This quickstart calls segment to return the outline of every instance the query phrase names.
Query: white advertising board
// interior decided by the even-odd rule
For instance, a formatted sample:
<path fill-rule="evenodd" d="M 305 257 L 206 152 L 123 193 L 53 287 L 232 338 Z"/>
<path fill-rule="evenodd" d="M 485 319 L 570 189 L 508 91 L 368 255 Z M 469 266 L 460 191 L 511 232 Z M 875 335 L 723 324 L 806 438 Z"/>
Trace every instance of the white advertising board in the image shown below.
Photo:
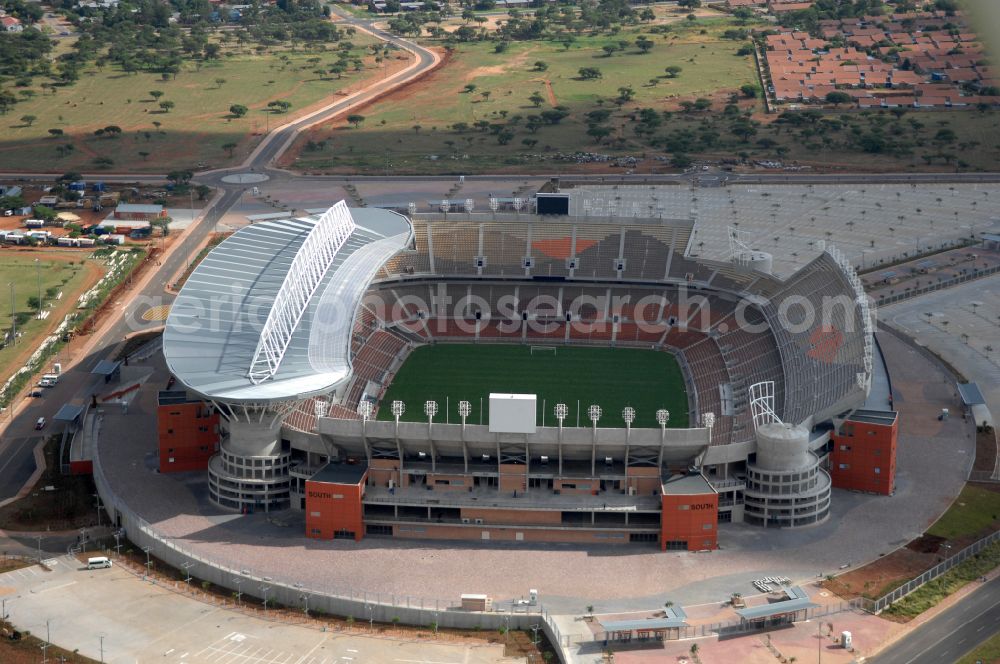
<path fill-rule="evenodd" d="M 511 433 L 534 434 L 536 429 L 536 394 L 519 394 L 491 393 L 489 397 L 489 432 L 494 433 Z"/>

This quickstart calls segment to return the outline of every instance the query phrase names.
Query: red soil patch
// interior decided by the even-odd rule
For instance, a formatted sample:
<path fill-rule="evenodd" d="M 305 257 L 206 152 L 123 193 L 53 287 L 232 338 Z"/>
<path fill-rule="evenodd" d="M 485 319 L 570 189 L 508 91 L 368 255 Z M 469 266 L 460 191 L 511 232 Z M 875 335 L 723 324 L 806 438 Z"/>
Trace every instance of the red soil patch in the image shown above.
<path fill-rule="evenodd" d="M 880 597 L 938 563 L 942 559 L 938 554 L 915 551 L 908 546 L 893 552 L 865 566 L 841 575 L 832 580 L 823 581 L 823 587 L 846 599 L 850 599 L 862 596 L 874 599 Z"/>
<path fill-rule="evenodd" d="M 283 168 L 291 167 L 298 158 L 306 143 L 312 141 L 324 140 L 336 129 L 346 126 L 346 114 L 360 114 L 375 104 L 385 101 L 397 102 L 406 100 L 412 97 L 417 88 L 417 83 L 431 82 L 452 58 L 451 50 L 441 53 L 441 57 L 436 65 L 421 75 L 390 91 L 379 94 L 347 111 L 303 131 L 295 142 L 284 154 L 281 158 L 278 165 Z M 399 61 L 404 63 L 404 67 L 400 67 L 397 71 L 408 65 L 411 60 Z M 387 72 L 386 77 L 390 75 L 396 72 Z"/>
<path fill-rule="evenodd" d="M 564 260 L 570 257 L 571 245 L 572 238 L 568 237 L 555 239 L 541 240 L 532 242 L 532 247 L 551 258 Z M 577 253 L 582 252 L 598 243 L 594 240 L 577 239 Z"/>

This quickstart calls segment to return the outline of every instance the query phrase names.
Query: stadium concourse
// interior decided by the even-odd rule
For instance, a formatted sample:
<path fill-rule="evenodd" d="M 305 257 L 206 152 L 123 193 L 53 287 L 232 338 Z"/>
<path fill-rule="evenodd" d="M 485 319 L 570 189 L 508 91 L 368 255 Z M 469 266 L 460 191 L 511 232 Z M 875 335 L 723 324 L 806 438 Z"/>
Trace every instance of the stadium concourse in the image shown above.
<path fill-rule="evenodd" d="M 499 608 L 537 588 L 544 606 L 556 613 L 579 613 L 592 604 L 598 613 L 656 608 L 668 600 L 685 605 L 724 601 L 733 592 L 756 595 L 752 580 L 768 576 L 787 576 L 799 583 L 874 559 L 919 536 L 949 505 L 965 481 L 974 450 L 970 424 L 956 417 L 941 423 L 936 416 L 942 407 L 960 408 L 952 380 L 941 368 L 892 336 L 879 337 L 892 377 L 901 422 L 896 490 L 890 497 L 833 489 L 832 517 L 818 526 L 801 529 L 766 529 L 739 523 L 720 524 L 720 548 L 710 553 L 661 552 L 655 544 L 626 546 L 443 542 L 369 537 L 360 542 L 303 538 L 305 515 L 298 511 L 244 514 L 217 507 L 209 500 L 204 471 L 170 474 L 158 473 L 155 441 L 146 433 L 157 418 L 158 394 L 169 375 L 161 357 L 146 361 L 156 369 L 125 412 L 107 407 L 102 416 L 95 474 L 105 507 L 120 519 L 130 539 L 136 538 L 140 527 L 155 535 L 150 554 L 164 560 L 172 550 L 195 562 L 191 574 L 210 579 L 212 565 L 232 570 L 217 581 L 235 591 L 234 579 L 243 577 L 242 592 L 259 595 L 262 584 L 304 589 L 313 593 L 394 598 L 400 603 L 455 606 L 461 593 L 488 593 Z M 361 606 L 352 614 L 360 620 L 367 614 Z M 386 620 L 402 611 L 383 613 Z"/>
<path fill-rule="evenodd" d="M 128 411 L 106 410 L 96 431 L 95 480 L 108 512 L 132 540 L 175 566 L 198 565 L 200 578 L 293 605 L 305 593 L 329 612 L 426 623 L 428 606 L 444 612 L 465 592 L 486 594 L 501 606 L 537 587 L 545 596 L 545 625 L 552 611 L 579 611 L 583 602 L 615 611 L 682 596 L 685 602 L 718 601 L 735 591 L 751 595 L 753 578 L 782 575 L 801 581 L 883 554 L 915 536 L 947 506 L 967 474 L 973 444 L 966 423 L 932 417 L 943 407 L 955 407 L 954 391 L 943 373 L 891 337 L 876 345 L 867 297 L 851 264 L 838 250 L 817 242 L 810 260 L 783 278 L 770 271 L 775 260 L 734 231 L 723 259 L 707 259 L 694 252 L 695 223 L 685 219 L 591 219 L 491 214 L 405 216 L 388 210 L 348 208 L 342 203 L 312 217 L 257 222 L 232 235 L 195 269 L 170 312 L 152 378 L 140 387 Z M 451 344 L 601 349 L 602 355 L 627 349 L 671 359 L 682 374 L 686 403 L 674 412 L 637 413 L 620 403 L 589 404 L 579 426 L 567 407 L 544 402 L 517 421 L 502 421 L 460 402 L 453 420 L 449 403 L 384 401 L 394 377 L 415 350 Z M 141 433 L 155 417 L 160 433 L 155 454 Z M 621 412 L 626 427 L 606 426 L 603 410 Z M 442 624 L 471 625 L 450 610 Z M 955 442 L 946 448 L 933 442 L 942 435 Z M 156 388 L 176 378 L 172 392 Z"/>

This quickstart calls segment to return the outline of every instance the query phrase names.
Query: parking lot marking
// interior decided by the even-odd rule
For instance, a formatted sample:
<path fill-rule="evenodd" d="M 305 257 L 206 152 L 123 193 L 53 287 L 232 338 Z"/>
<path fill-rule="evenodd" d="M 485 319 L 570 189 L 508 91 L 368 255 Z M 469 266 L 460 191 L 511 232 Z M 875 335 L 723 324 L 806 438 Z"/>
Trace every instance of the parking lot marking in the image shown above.
<path fill-rule="evenodd" d="M 78 582 L 75 581 L 71 581 L 66 583 L 37 591 L 36 594 L 40 594 L 55 590 L 61 589 L 69 586 L 74 585 Z"/>

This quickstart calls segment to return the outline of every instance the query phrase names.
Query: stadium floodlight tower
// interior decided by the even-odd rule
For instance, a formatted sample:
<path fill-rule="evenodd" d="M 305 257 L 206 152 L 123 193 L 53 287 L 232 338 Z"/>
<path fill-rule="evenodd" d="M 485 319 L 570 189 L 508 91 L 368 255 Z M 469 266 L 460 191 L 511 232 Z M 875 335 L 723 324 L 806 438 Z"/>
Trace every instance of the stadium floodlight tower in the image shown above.
<path fill-rule="evenodd" d="M 771 380 L 751 385 L 749 389 L 750 405 L 756 440 L 756 461 L 747 465 L 747 473 L 752 482 L 748 482 L 745 494 L 745 520 L 752 524 L 785 527 L 797 527 L 813 524 L 826 519 L 830 510 L 831 481 L 829 475 L 819 467 L 820 460 L 809 448 L 809 431 L 804 426 L 783 423 L 774 410 L 775 386 Z M 796 478 L 790 484 L 787 480 L 788 476 Z"/>
<path fill-rule="evenodd" d="M 328 399 L 322 398 L 317 398 L 313 400 L 313 409 L 315 417 L 315 425 L 314 429 L 318 430 L 320 420 L 326 416 L 329 411 L 329 407 L 330 403 Z"/>
<path fill-rule="evenodd" d="M 658 462 L 658 467 L 662 468 L 666 441 L 666 433 L 667 423 L 669 422 L 670 414 L 669 410 L 665 409 L 658 409 L 655 414 L 656 420 L 661 427 L 661 441 Z"/>
<path fill-rule="evenodd" d="M 562 474 L 562 462 L 563 458 L 562 449 L 563 425 L 565 419 L 568 415 L 569 410 L 567 404 L 563 403 L 557 403 L 554 408 L 554 414 L 558 422 L 558 451 L 559 473 Z"/>
<path fill-rule="evenodd" d="M 466 400 L 461 400 L 458 404 L 458 413 L 461 418 L 462 425 L 461 428 L 461 441 L 462 443 L 465 472 L 468 473 L 468 446 L 465 438 L 466 430 L 466 422 L 468 417 L 472 411 L 472 407 L 470 402 Z"/>
<path fill-rule="evenodd" d="M 372 402 L 366 399 L 362 399 L 358 404 L 357 411 L 362 420 L 362 443 L 364 447 L 368 463 L 371 464 L 371 454 L 367 439 L 367 424 L 373 413 L 374 407 Z"/>
<path fill-rule="evenodd" d="M 628 406 L 622 410 L 622 417 L 625 423 L 626 427 L 625 458 L 625 465 L 628 466 L 629 455 L 630 451 L 630 438 L 631 426 L 636 417 L 636 412 L 634 407 Z"/>
<path fill-rule="evenodd" d="M 390 411 L 394 417 L 395 426 L 394 427 L 394 435 L 401 471 L 403 466 L 403 452 L 399 437 L 399 427 L 400 419 L 406 410 L 405 402 L 398 400 L 392 401 Z"/>
<path fill-rule="evenodd" d="M 318 421 L 328 410 L 327 398 L 350 380 L 352 373 L 352 332 L 362 297 L 381 266 L 413 240 L 413 229 L 407 217 L 387 210 L 351 209 L 342 201 L 316 216 L 261 222 L 242 228 L 211 251 L 191 274 L 171 308 L 163 334 L 163 354 L 170 372 L 187 391 L 210 403 L 223 418 L 219 453 L 208 461 L 209 498 L 221 507 L 243 511 L 285 508 L 291 499 L 290 450 L 282 441 L 281 428 L 285 416 L 310 398 Z"/>
<path fill-rule="evenodd" d="M 428 419 L 428 442 L 430 447 L 432 471 L 436 469 L 436 452 L 434 444 L 432 430 L 434 417 L 438 412 L 438 402 L 431 400 L 427 400 L 424 405 L 424 412 Z"/>
<path fill-rule="evenodd" d="M 588 407 L 588 417 L 592 423 L 592 476 L 596 476 L 596 458 L 597 436 L 597 425 L 602 415 L 602 409 L 600 405 L 593 404 Z"/>
<path fill-rule="evenodd" d="M 715 425 L 716 417 L 714 412 L 709 411 L 702 414 L 701 418 L 702 424 L 706 430 L 706 443 L 704 448 L 700 454 L 695 458 L 694 467 L 699 469 L 708 450 L 712 443 L 712 432 Z"/>

